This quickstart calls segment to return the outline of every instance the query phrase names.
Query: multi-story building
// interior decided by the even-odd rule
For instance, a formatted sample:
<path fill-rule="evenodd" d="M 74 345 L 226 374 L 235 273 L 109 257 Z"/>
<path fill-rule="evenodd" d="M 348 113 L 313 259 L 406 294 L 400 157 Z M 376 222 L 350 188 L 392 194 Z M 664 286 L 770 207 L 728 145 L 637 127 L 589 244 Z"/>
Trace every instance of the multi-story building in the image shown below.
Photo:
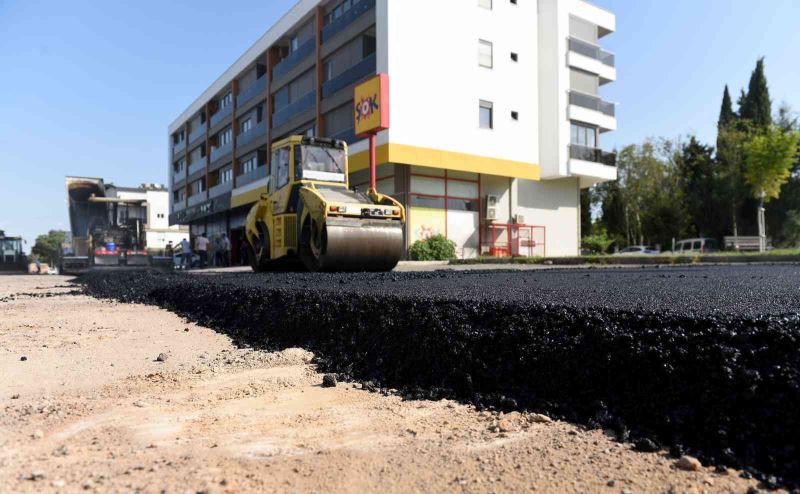
<path fill-rule="evenodd" d="M 615 30 L 615 15 L 582 0 L 300 0 L 169 126 L 170 222 L 191 224 L 192 233 L 228 231 L 236 243 L 248 209 L 266 188 L 271 143 L 291 134 L 310 134 L 345 139 L 350 145 L 351 186 L 365 187 L 368 182 L 367 142 L 354 137 L 353 86 L 377 73 L 389 74 L 391 127 L 377 136 L 378 189 L 402 201 L 408 208 L 407 244 L 438 232 L 455 241 L 462 257 L 484 254 L 575 255 L 580 247 L 580 188 L 616 178 L 614 155 L 600 150 L 601 135 L 616 128 L 615 105 L 600 98 L 600 87 L 616 79 L 614 56 L 600 48 L 599 39 Z"/>

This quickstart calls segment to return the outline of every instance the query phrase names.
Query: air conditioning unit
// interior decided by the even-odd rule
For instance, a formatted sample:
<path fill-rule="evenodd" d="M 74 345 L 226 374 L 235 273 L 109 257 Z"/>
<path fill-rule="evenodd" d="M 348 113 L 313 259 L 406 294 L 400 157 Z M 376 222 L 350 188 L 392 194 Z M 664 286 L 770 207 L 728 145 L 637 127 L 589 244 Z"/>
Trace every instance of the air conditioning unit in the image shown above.
<path fill-rule="evenodd" d="M 518 214 L 517 213 L 514 217 L 514 222 L 517 224 L 523 225 L 526 223 L 524 215 Z"/>
<path fill-rule="evenodd" d="M 497 196 L 493 195 L 487 195 L 485 200 L 486 206 L 486 211 L 485 220 L 497 220 L 497 210 L 498 200 Z"/>

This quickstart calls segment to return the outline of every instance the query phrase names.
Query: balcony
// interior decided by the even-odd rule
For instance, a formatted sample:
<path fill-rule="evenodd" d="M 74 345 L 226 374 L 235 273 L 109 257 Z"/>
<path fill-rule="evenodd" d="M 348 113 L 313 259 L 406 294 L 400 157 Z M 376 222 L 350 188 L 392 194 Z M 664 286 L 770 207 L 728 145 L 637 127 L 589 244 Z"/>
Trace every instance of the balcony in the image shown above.
<path fill-rule="evenodd" d="M 246 132 L 239 135 L 236 142 L 237 149 L 241 148 L 247 145 L 260 137 L 265 137 L 267 133 L 267 129 L 266 120 L 262 120 L 262 121 L 254 126 Z"/>
<path fill-rule="evenodd" d="M 197 125 L 192 131 L 189 136 L 189 143 L 193 143 L 199 139 L 203 138 L 204 140 L 206 133 L 206 127 L 205 123 Z"/>
<path fill-rule="evenodd" d="M 365 78 L 370 75 L 374 75 L 376 71 L 376 55 L 372 54 L 346 70 L 336 77 L 324 83 L 322 87 L 322 97 L 326 98 L 347 87 Z"/>
<path fill-rule="evenodd" d="M 266 91 L 267 85 L 267 78 L 265 74 L 260 77 L 256 81 L 241 92 L 236 99 L 237 108 L 242 106 L 245 103 L 260 94 Z"/>
<path fill-rule="evenodd" d="M 211 116 L 210 123 L 211 127 L 213 127 L 224 120 L 226 118 L 231 115 L 232 111 L 232 105 L 229 105 L 219 110 L 213 115 Z"/>
<path fill-rule="evenodd" d="M 615 55 L 609 52 L 603 50 L 597 46 L 575 38 L 568 38 L 569 50 L 574 52 L 596 60 L 610 67 L 615 67 Z"/>
<path fill-rule="evenodd" d="M 196 163 L 190 164 L 188 172 L 189 172 L 189 176 L 191 176 L 197 173 L 206 169 L 206 159 L 202 159 Z"/>
<path fill-rule="evenodd" d="M 186 141 L 184 140 L 177 143 L 173 144 L 173 155 L 176 155 L 186 150 Z"/>
<path fill-rule="evenodd" d="M 375 7 L 375 0 L 361 0 L 357 5 L 353 7 L 339 18 L 329 24 L 322 29 L 322 34 L 321 38 L 323 43 L 330 39 L 343 30 L 361 16 Z"/>
<path fill-rule="evenodd" d="M 273 67 L 272 75 L 274 81 L 287 73 L 307 57 L 314 53 L 316 46 L 316 39 L 312 38 L 307 41 L 296 50 L 290 54 Z"/>
<path fill-rule="evenodd" d="M 182 201 L 172 203 L 172 211 L 175 212 L 181 211 L 186 208 L 185 202 L 184 200 L 180 200 Z"/>
<path fill-rule="evenodd" d="M 232 152 L 232 143 L 229 142 L 220 147 L 212 147 L 210 155 L 210 162 L 215 162 L 220 159 L 228 155 Z"/>
<path fill-rule="evenodd" d="M 311 91 L 294 102 L 283 108 L 275 112 L 272 116 L 272 127 L 275 128 L 287 122 L 290 118 L 307 110 L 315 106 L 316 102 L 316 91 Z"/>
<path fill-rule="evenodd" d="M 262 164 L 256 168 L 256 169 L 244 174 L 242 174 L 236 177 L 236 181 L 237 187 L 242 187 L 249 184 L 261 179 L 267 177 L 267 173 L 268 167 L 264 164 Z"/>
<path fill-rule="evenodd" d="M 616 167 L 616 154 L 614 153 L 604 151 L 601 149 L 572 144 L 569 146 L 570 154 L 570 159 L 575 159 L 595 163 L 599 163 L 607 166 Z"/>
<path fill-rule="evenodd" d="M 616 130 L 617 126 L 615 115 L 615 104 L 604 101 L 600 97 L 574 91 L 569 91 L 569 102 L 568 119 L 588 123 L 596 126 L 603 132 Z"/>
<path fill-rule="evenodd" d="M 207 193 L 208 192 L 204 191 L 203 192 L 194 194 L 188 198 L 188 205 L 189 207 L 194 206 L 203 202 L 208 199 L 207 198 Z"/>
<path fill-rule="evenodd" d="M 219 196 L 231 191 L 232 189 L 232 181 L 228 181 L 230 182 L 221 183 L 217 185 L 210 188 L 208 192 L 209 192 L 209 198 L 212 199 Z"/>
<path fill-rule="evenodd" d="M 173 181 L 172 179 L 173 186 L 176 186 L 184 182 L 186 178 L 185 172 L 186 172 L 185 168 L 180 170 L 180 171 L 173 174 Z"/>

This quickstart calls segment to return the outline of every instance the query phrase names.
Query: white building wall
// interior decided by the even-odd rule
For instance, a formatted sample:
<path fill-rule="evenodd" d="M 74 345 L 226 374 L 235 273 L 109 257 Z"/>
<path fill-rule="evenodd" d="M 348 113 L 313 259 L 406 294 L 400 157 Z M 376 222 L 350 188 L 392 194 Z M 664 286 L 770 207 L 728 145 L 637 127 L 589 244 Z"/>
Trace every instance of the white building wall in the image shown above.
<path fill-rule="evenodd" d="M 539 225 L 546 227 L 546 253 L 547 257 L 571 256 L 578 255 L 580 247 L 580 195 L 579 182 L 578 178 L 563 178 L 565 179 L 542 181 L 538 182 L 524 179 L 515 179 L 511 194 L 516 198 L 514 202 L 513 215 L 524 215 L 526 224 Z"/>
<path fill-rule="evenodd" d="M 493 10 L 483 9 L 473 0 L 384 0 L 378 3 L 387 8 L 388 19 L 379 20 L 378 38 L 381 42 L 381 23 L 386 22 L 388 59 L 387 67 L 390 80 L 391 106 L 391 127 L 388 138 L 392 143 L 483 156 L 534 164 L 538 163 L 538 102 L 536 2 L 525 1 L 515 4 L 495 0 Z M 494 130 L 479 129 L 479 100 L 491 101 L 494 106 Z M 493 43 L 493 69 L 479 67 L 478 48 L 480 38 Z M 510 52 L 519 53 L 519 62 L 512 62 Z M 511 111 L 519 112 L 519 121 L 512 121 Z"/>

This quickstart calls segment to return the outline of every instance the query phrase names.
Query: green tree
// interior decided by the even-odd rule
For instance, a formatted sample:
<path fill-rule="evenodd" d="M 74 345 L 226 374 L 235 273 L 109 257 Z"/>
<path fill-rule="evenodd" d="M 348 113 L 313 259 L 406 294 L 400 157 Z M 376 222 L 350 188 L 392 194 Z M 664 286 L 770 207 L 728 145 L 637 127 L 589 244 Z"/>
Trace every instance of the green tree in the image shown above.
<path fill-rule="evenodd" d="M 800 210 L 792 210 L 787 212 L 784 228 L 784 236 L 782 244 L 787 247 L 796 247 L 800 246 Z"/>
<path fill-rule="evenodd" d="M 744 179 L 745 154 L 744 145 L 749 139 L 752 132 L 748 123 L 744 121 L 740 125 L 720 127 L 718 134 L 718 144 L 716 158 L 714 196 L 720 219 L 720 228 L 724 234 L 731 233 L 736 236 L 748 229 L 751 223 L 743 214 L 750 196 L 749 188 Z"/>
<path fill-rule="evenodd" d="M 770 126 L 762 132 L 756 134 L 744 145 L 745 155 L 745 165 L 744 178 L 751 187 L 753 193 L 759 200 L 759 212 L 758 216 L 759 234 L 763 237 L 765 233 L 764 219 L 762 213 L 767 202 L 780 196 L 781 188 L 790 178 L 798 147 L 798 131 L 785 132 L 776 126 Z M 762 251 L 766 246 L 762 243 Z"/>
<path fill-rule="evenodd" d="M 726 85 L 724 89 L 723 98 L 720 114 L 718 121 L 718 126 L 721 127 L 733 124 L 736 120 L 737 116 L 734 112 L 728 86 Z"/>
<path fill-rule="evenodd" d="M 762 57 L 757 62 L 756 67 L 752 73 L 749 83 L 748 90 L 744 99 L 741 103 L 740 114 L 741 118 L 751 121 L 755 127 L 764 129 L 772 124 L 771 103 L 767 81 L 764 70 L 764 58 Z"/>
<path fill-rule="evenodd" d="M 679 181 L 688 215 L 690 235 L 705 236 L 716 235 L 715 226 L 719 224 L 715 214 L 714 193 L 714 174 L 713 147 L 702 145 L 693 135 L 687 144 L 683 146 L 678 165 Z"/>
<path fill-rule="evenodd" d="M 592 232 L 592 219 L 591 212 L 594 199 L 593 188 L 589 188 L 580 190 L 580 202 L 581 224 L 581 236 L 590 235 Z"/>
<path fill-rule="evenodd" d="M 767 228 L 775 244 L 796 245 L 789 237 L 790 222 L 789 213 L 793 211 L 800 211 L 800 145 L 792 168 L 791 175 L 787 183 L 782 186 L 779 198 L 770 203 L 770 207 L 766 214 Z M 788 104 L 782 103 L 774 119 L 775 125 L 785 132 L 800 131 L 800 120 L 797 115 Z"/>
<path fill-rule="evenodd" d="M 45 235 L 39 235 L 36 239 L 35 244 L 31 249 L 32 254 L 39 256 L 39 258 L 52 264 L 57 263 L 60 258 L 61 246 L 65 239 L 66 233 L 65 231 L 51 230 Z"/>

